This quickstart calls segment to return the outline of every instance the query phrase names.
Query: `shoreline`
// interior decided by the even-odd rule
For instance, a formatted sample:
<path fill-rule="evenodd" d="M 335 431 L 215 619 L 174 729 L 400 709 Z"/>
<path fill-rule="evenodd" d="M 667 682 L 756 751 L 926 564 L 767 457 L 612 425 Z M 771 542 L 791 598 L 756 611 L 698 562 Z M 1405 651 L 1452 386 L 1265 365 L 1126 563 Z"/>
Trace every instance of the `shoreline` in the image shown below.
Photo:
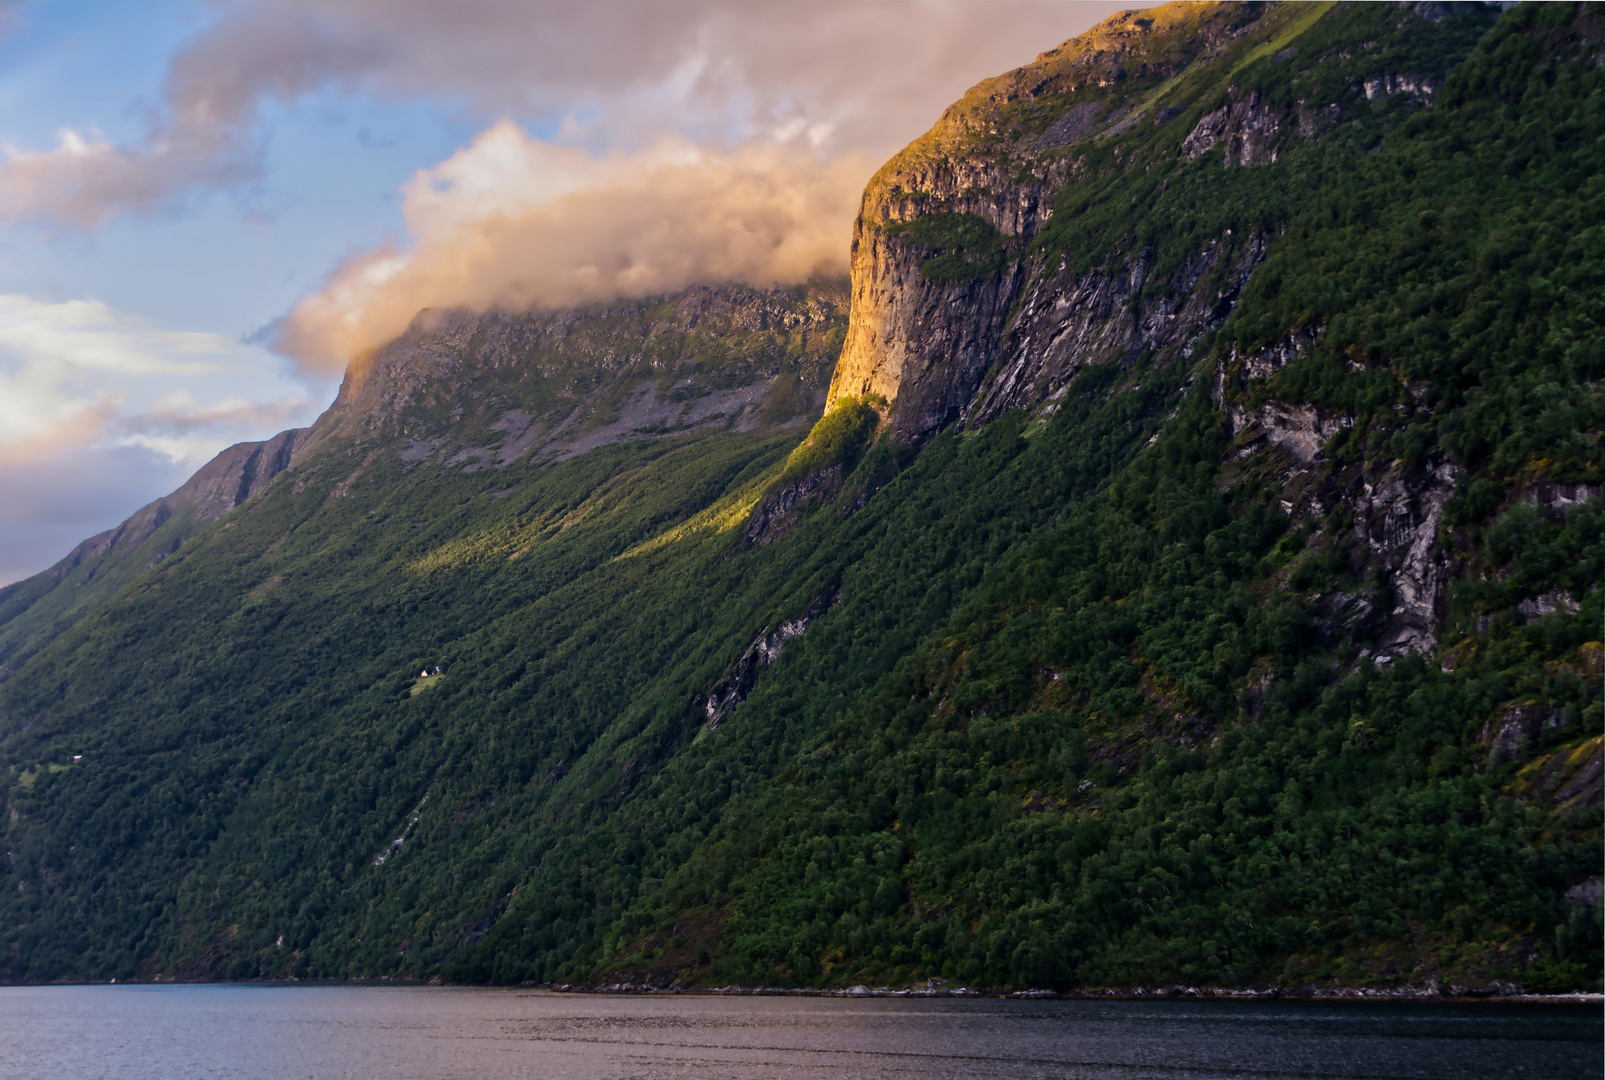
<path fill-rule="evenodd" d="M 1065 990 L 1036 989 L 1011 991 L 1003 988 L 935 987 L 900 989 L 862 984 L 844 988 L 821 988 L 730 985 L 717 987 L 654 986 L 640 983 L 586 984 L 525 983 L 514 985 L 445 982 L 439 979 L 380 979 L 164 980 L 114 982 L 0 983 L 0 989 L 86 986 L 161 987 L 318 987 L 419 988 L 540 991 L 545 993 L 611 996 L 687 995 L 692 996 L 960 999 L 975 1000 L 1256 1001 L 1550 1004 L 1605 1005 L 1605 994 L 1586 992 L 1555 994 L 1526 993 L 1513 986 L 1485 989 L 1459 987 L 1382 989 L 1349 987 L 1284 989 L 1172 986 L 1160 988 L 1134 987 Z"/>
<path fill-rule="evenodd" d="M 1174 986 L 1162 988 L 1138 987 L 1057 991 L 1045 989 L 1011 991 L 999 988 L 936 988 L 898 989 L 860 985 L 847 988 L 726 987 L 660 987 L 622 983 L 594 986 L 579 986 L 567 984 L 528 984 L 526 988 L 559 993 L 602 994 L 685 994 L 707 996 L 799 996 L 812 997 L 1031 1000 L 1131 1000 L 1328 1001 L 1475 1002 L 1578 1004 L 1605 1004 L 1605 994 L 1578 992 L 1563 994 L 1529 994 L 1516 989 L 1484 990 L 1456 987 L 1445 990 L 1409 988 L 1392 990 L 1367 988 L 1249 989 Z"/>

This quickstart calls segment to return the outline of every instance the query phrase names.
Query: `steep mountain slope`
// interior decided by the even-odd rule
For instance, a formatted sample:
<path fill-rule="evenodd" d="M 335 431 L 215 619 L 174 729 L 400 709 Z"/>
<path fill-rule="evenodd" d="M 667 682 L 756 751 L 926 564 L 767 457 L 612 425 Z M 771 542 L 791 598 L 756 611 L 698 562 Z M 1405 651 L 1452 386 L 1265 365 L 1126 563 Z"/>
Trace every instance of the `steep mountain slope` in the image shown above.
<path fill-rule="evenodd" d="M 523 459 L 558 460 L 623 439 L 728 428 L 754 430 L 804 423 L 815 415 L 840 344 L 845 297 L 839 283 L 819 281 L 802 290 L 764 292 L 740 287 L 700 288 L 650 302 L 622 302 L 555 312 L 506 313 L 422 312 L 405 335 L 352 365 L 335 402 L 313 428 L 288 431 L 264 443 L 241 443 L 222 452 L 177 491 L 142 508 L 116 528 L 87 539 L 47 572 L 0 590 L 0 682 L 71 623 L 107 601 L 228 512 L 260 494 L 280 472 L 318 459 L 312 469 L 347 468 L 349 456 L 395 452 L 389 443 L 403 439 L 402 460 L 460 466 L 466 472 Z M 320 452 L 333 447 L 347 451 L 330 457 Z"/>
<path fill-rule="evenodd" d="M 218 455 L 175 492 L 142 508 L 119 526 L 85 540 L 47 572 L 0 589 L 0 682 L 14 674 L 26 659 L 79 618 L 103 604 L 221 516 L 259 492 L 288 465 L 304 430 L 287 431 L 266 442 L 236 444 Z"/>
<path fill-rule="evenodd" d="M 831 293 L 699 292 L 664 303 L 516 317 L 424 316 L 402 340 L 359 364 L 281 477 L 45 645 L 0 686 L 8 854 L 0 873 L 4 977 L 435 977 L 503 981 L 834 984 L 945 979 L 1009 987 L 1147 984 L 1598 987 L 1603 437 L 1599 13 L 1591 7 L 1468 8 L 1422 5 L 1174 6 L 1125 15 L 972 92 L 870 184 L 855 239 L 850 327 Z M 838 347 L 829 410 L 801 443 L 797 426 Z"/>

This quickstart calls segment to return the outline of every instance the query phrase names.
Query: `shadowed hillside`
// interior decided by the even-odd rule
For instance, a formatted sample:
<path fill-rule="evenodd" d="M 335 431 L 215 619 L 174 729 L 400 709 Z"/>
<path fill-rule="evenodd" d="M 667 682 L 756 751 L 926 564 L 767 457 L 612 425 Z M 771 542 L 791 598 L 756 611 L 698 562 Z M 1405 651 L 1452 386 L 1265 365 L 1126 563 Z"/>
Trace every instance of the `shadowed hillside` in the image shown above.
<path fill-rule="evenodd" d="M 1181 5 L 1125 14 L 970 92 L 869 184 L 855 236 L 850 320 L 842 287 L 695 290 L 676 297 L 530 315 L 424 313 L 399 341 L 353 365 L 340 397 L 273 478 L 189 527 L 169 552 L 73 608 L 55 571 L 4 594 L 19 628 L 0 702 L 7 859 L 0 867 L 0 974 L 7 978 L 418 978 L 595 985 L 951 985 L 1068 989 L 1173 985 L 1498 993 L 1599 988 L 1602 687 L 1605 192 L 1599 166 L 1605 18 L 1590 5 L 1423 5 Z"/>

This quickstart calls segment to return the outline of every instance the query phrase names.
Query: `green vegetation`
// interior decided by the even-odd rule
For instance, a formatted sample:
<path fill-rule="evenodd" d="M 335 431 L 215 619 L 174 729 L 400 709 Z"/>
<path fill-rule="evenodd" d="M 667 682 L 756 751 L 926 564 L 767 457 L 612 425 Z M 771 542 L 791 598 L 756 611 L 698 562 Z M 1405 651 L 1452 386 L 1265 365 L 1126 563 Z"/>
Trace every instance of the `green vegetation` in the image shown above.
<path fill-rule="evenodd" d="M 793 680 L 776 673 L 717 736 L 731 745 L 701 768 L 715 776 L 728 760 L 773 759 L 771 783 L 744 788 L 740 807 L 725 810 L 698 858 L 646 867 L 666 880 L 622 918 L 610 960 L 628 967 L 642 940 L 682 923 L 721 919 L 729 948 L 714 980 L 815 983 L 867 978 L 893 984 L 937 976 L 984 985 L 1345 982 L 1384 985 L 1522 975 L 1518 941 L 1556 942 L 1536 985 L 1598 986 L 1598 924 L 1558 903 L 1558 892 L 1597 865 L 1600 809 L 1578 808 L 1558 827 L 1543 810 L 1501 796 L 1514 767 L 1486 768 L 1478 732 L 1497 703 L 1534 688 L 1580 717 L 1555 737 L 1572 745 L 1599 733 L 1599 682 L 1554 677 L 1605 615 L 1596 584 L 1579 617 L 1506 624 L 1480 640 L 1484 652 L 1449 675 L 1415 659 L 1381 668 L 1323 640 L 1307 606 L 1273 587 L 1289 526 L 1266 495 L 1241 503 L 1214 491 L 1225 435 L 1203 395 L 1194 395 L 1176 424 L 1101 495 L 1027 546 L 855 704 L 810 737 L 794 730 L 809 710 L 794 686 L 829 686 L 828 637 L 806 638 Z M 1008 492 L 1074 445 L 1061 427 L 1029 442 L 1000 477 Z M 1605 572 L 1605 543 L 1592 513 L 1553 526 L 1584 554 L 1579 577 Z M 971 452 L 934 446 L 947 476 L 1019 437 L 996 424 Z M 684 756 L 667 769 L 650 807 L 697 789 Z"/>
<path fill-rule="evenodd" d="M 1329 16 L 1299 36 L 1292 57 L 1262 56 L 1241 67 L 1221 65 L 1182 79 L 1162 100 L 1176 114 L 1164 123 L 1141 122 L 1117 138 L 1076 149 L 1083 159 L 1076 181 L 1057 195 L 1054 216 L 1032 243 L 1042 257 L 1065 254 L 1080 268 L 1141 255 L 1151 260 L 1148 289 L 1161 292 L 1210 242 L 1242 243 L 1260 235 L 1276 233 L 1305 210 L 1316 193 L 1344 189 L 1346 177 L 1391 130 L 1421 111 L 1419 101 L 1406 92 L 1369 100 L 1360 92 L 1366 79 L 1403 72 L 1431 85 L 1439 84 L 1491 25 L 1493 13 L 1476 9 L 1457 12 L 1431 34 L 1383 5 L 1354 4 Z M 1224 107 L 1247 111 L 1251 103 L 1261 116 L 1293 112 L 1300 122 L 1282 125 L 1272 138 L 1285 144 L 1275 161 L 1250 168 L 1222 168 L 1224 148 L 1219 145 L 1191 162 L 1180 156 L 1183 143 L 1202 117 Z"/>
<path fill-rule="evenodd" d="M 149 563 L 157 556 L 177 549 L 208 524 L 198 519 L 192 509 L 186 506 L 157 524 L 141 553 L 129 557 L 118 551 L 106 563 L 61 567 L 66 588 L 47 572 L 0 589 L 0 679 L 19 668 L 35 651 L 120 593 L 149 569 Z"/>
<path fill-rule="evenodd" d="M 1605 181 L 1599 171 L 1604 81 L 1597 66 L 1579 63 L 1581 44 L 1564 44 L 1571 22 L 1566 5 L 1534 6 L 1510 15 L 1443 87 L 1440 106 L 1411 116 L 1366 160 L 1314 198 L 1251 284 L 1235 320 L 1234 337 L 1243 350 L 1258 349 L 1293 330 L 1324 326 L 1319 345 L 1283 370 L 1268 392 L 1370 417 L 1417 397 L 1421 414 L 1387 451 L 1406 460 L 1423 460 L 1440 447 L 1466 468 L 1454 519 L 1467 524 L 1485 519 L 1494 499 L 1486 480 L 1542 475 L 1559 482 L 1605 482 L 1599 430 L 1605 419 L 1605 391 L 1595 385 L 1605 370 L 1599 327 L 1605 323 Z M 1367 375 L 1356 379 L 1348 362 L 1365 364 Z M 1483 479 L 1481 504 L 1471 489 Z"/>
<path fill-rule="evenodd" d="M 829 467 L 841 466 L 845 473 L 852 473 L 881 420 L 875 405 L 885 406 L 884 400 L 878 402 L 871 397 L 843 397 L 813 428 L 806 439 L 789 455 L 777 484 L 798 481 Z"/>
<path fill-rule="evenodd" d="M 1007 260 L 1005 239 L 986 219 L 970 213 L 929 213 L 907 222 L 891 224 L 886 230 L 890 235 L 902 237 L 914 245 L 932 250 L 933 254 L 920 263 L 920 273 L 926 279 L 939 284 L 951 284 L 988 276 L 1002 268 Z"/>
<path fill-rule="evenodd" d="M 1209 346 L 1081 371 L 1050 418 L 940 434 L 913 455 L 875 439 L 882 402 L 848 400 L 802 443 L 791 433 L 694 435 L 609 445 L 565 462 L 464 473 L 401 460 L 405 440 L 329 449 L 80 618 L 0 685 L 6 859 L 0 863 L 0 979 L 433 977 L 498 982 L 640 979 L 816 985 L 954 979 L 983 986 L 1523 984 L 1533 990 L 1600 988 L 1601 912 L 1565 898 L 1600 869 L 1600 786 L 1577 786 L 1601 744 L 1605 547 L 1601 499 L 1552 510 L 1539 486 L 1601 482 L 1600 78 L 1568 5 L 1512 11 L 1472 50 L 1488 20 L 1462 14 L 1417 42 L 1371 5 L 1334 12 L 1232 77 L 1269 95 L 1365 76 L 1339 46 L 1374 37 L 1444 70 L 1438 105 L 1353 101 L 1354 118 L 1264 167 L 1223 169 L 1220 149 L 1185 163 L 1173 154 L 1216 90 L 1178 79 L 1164 100 L 1196 92 L 1191 119 L 1134 127 L 1120 146 L 1168 147 L 1165 166 L 1101 145 L 1039 243 L 1088 263 L 1151 247 L 1160 266 L 1225 225 L 1282 236 Z M 1317 405 L 1353 418 L 1310 471 L 1331 488 L 1455 469 L 1441 534 L 1456 583 L 1432 654 L 1378 659 L 1371 635 L 1394 604 L 1359 548 L 1352 513 L 1291 517 L 1260 454 L 1239 460 L 1229 420 L 1210 396 L 1216 373 L 1297 332 L 1310 344 L 1268 381 L 1228 393 Z M 731 546 L 758 494 L 838 464 L 845 476 L 832 505 L 766 546 Z M 762 634 L 807 611 L 816 616 L 715 728 L 696 707 Z M 569 359 L 535 350 L 520 366 L 471 368 L 427 406 L 439 416 L 545 362 L 555 373 L 516 391 L 557 416 Z M 974 268 L 998 240 L 966 214 L 916 220 L 904 238 Z M 1516 761 L 1490 750 L 1501 725 L 1526 708 L 1542 719 Z M 1371 621 L 1335 617 L 1334 596 L 1366 599 Z"/>

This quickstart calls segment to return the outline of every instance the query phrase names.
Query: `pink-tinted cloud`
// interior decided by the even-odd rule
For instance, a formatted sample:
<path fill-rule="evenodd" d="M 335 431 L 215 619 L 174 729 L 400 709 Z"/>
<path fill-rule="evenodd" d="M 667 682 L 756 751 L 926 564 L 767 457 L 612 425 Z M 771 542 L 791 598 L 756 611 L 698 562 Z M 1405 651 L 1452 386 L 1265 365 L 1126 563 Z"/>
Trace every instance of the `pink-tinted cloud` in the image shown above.
<path fill-rule="evenodd" d="M 284 428 L 309 423 L 318 408 L 298 385 L 275 374 L 280 365 L 264 350 L 220 335 L 171 328 L 91 300 L 56 302 L 18 294 L 0 294 L 0 579 L 0 585 L 46 568 L 77 542 L 116 523 L 139 506 L 173 490 L 198 467 L 231 443 L 268 437 Z"/>
<path fill-rule="evenodd" d="M 273 375 L 273 359 L 262 350 L 216 334 L 171 329 L 91 300 L 53 302 L 15 294 L 0 294 L 0 480 L 81 448 L 137 445 L 161 452 L 175 462 L 198 466 L 227 444 L 310 419 L 315 407 L 297 387 Z"/>
<path fill-rule="evenodd" d="M 672 134 L 709 146 L 801 137 L 824 149 L 884 155 L 922 129 L 970 83 L 1022 62 L 1118 8 L 1116 4 L 1024 2 L 923 3 L 852 0 L 759 3 L 752 0 L 458 0 L 446 5 L 433 0 L 234 0 L 170 63 L 160 117 L 142 141 L 122 146 L 69 130 L 52 149 L 6 148 L 0 167 L 0 219 L 39 220 L 91 228 L 118 214 L 162 210 L 196 191 L 227 189 L 257 176 L 260 106 L 267 101 L 290 103 L 321 89 L 385 99 L 425 99 L 443 102 L 484 118 L 506 115 L 563 124 L 564 139 L 592 147 L 638 150 Z"/>
<path fill-rule="evenodd" d="M 323 289 L 299 303 L 279 328 L 276 345 L 316 374 L 336 374 L 354 354 L 392 339 L 425 307 L 560 306 L 621 295 L 640 296 L 676 290 L 694 282 L 738 280 L 761 285 L 802 281 L 814 274 L 846 273 L 851 221 L 874 160 L 856 154 L 827 159 L 796 145 L 709 152 L 675 139 L 635 153 L 599 155 L 542 142 L 504 121 L 437 168 L 421 172 L 406 188 L 406 216 L 412 237 L 407 251 L 388 246 L 354 257 L 336 271 Z"/>

